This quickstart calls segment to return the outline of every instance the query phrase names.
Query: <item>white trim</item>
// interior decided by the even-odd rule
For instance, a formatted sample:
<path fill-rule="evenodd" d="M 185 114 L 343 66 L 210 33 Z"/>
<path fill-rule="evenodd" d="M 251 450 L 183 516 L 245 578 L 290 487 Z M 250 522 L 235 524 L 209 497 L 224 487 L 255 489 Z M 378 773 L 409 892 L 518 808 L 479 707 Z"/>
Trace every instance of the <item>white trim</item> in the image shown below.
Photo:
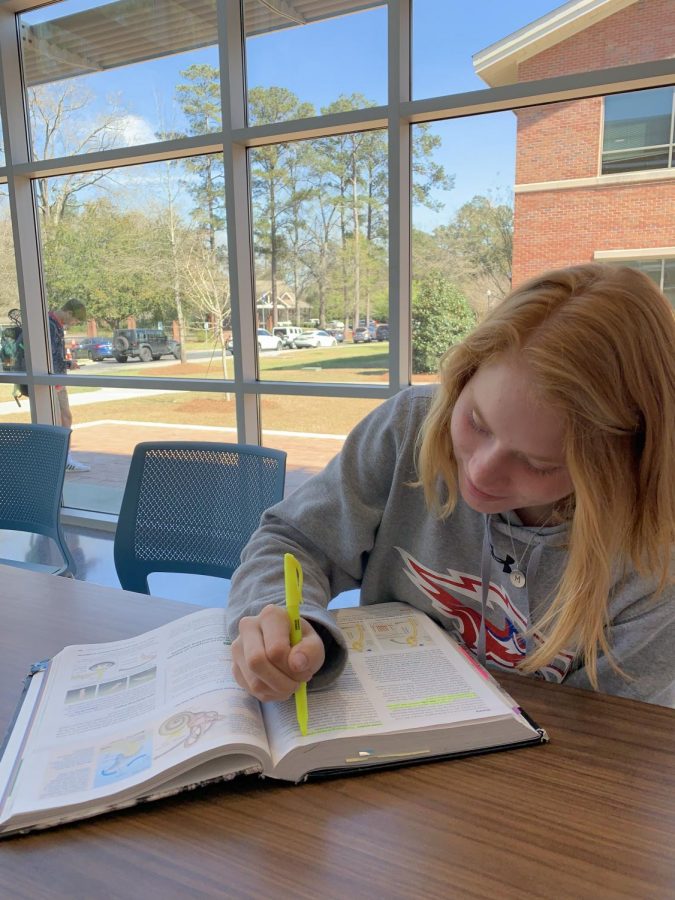
<path fill-rule="evenodd" d="M 667 182 L 675 179 L 675 168 L 631 173 L 619 173 L 608 175 L 592 176 L 544 182 L 514 184 L 514 194 L 584 188 L 602 188 L 615 185 L 623 185 L 640 184 L 656 182 Z"/>
<path fill-rule="evenodd" d="M 599 260 L 619 260 L 624 259 L 628 260 L 639 259 L 663 259 L 675 257 L 675 246 L 669 247 L 643 248 L 636 248 L 605 250 L 598 250 L 594 251 L 593 258 Z"/>
<path fill-rule="evenodd" d="M 94 530 L 106 532 L 115 533 L 118 520 L 118 515 L 96 511 L 67 507 L 62 507 L 60 517 L 62 525 L 88 528 Z"/>

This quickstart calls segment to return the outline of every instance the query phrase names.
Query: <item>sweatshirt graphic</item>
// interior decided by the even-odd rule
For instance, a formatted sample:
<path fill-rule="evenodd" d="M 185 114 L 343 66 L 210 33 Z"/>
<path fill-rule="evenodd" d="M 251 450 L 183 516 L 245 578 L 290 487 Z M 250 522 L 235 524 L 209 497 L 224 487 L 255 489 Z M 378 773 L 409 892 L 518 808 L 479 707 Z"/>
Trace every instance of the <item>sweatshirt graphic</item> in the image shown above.
<path fill-rule="evenodd" d="M 428 568 L 401 547 L 396 547 L 403 560 L 405 573 L 412 582 L 427 598 L 436 612 L 447 621 L 444 626 L 472 653 L 476 654 L 481 623 L 481 578 L 448 569 L 445 574 Z M 504 587 L 491 581 L 488 592 L 488 614 L 486 620 L 486 656 L 489 663 L 500 669 L 513 670 L 524 660 L 527 651 L 525 635 L 528 625 L 527 621 L 512 603 Z M 569 670 L 573 659 L 573 653 L 559 654 L 547 667 L 537 671 L 538 676 L 548 681 L 562 682 Z M 539 643 L 536 632 L 534 636 L 535 643 Z"/>

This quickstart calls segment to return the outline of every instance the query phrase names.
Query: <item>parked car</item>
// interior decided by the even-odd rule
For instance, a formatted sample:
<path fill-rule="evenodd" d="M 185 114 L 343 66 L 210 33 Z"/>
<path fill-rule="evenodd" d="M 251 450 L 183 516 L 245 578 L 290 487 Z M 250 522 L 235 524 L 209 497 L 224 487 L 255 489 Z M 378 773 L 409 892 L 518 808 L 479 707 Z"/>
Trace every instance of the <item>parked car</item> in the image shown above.
<path fill-rule="evenodd" d="M 101 361 L 115 356 L 113 349 L 112 339 L 101 337 L 85 337 L 80 339 L 76 339 L 71 342 L 71 350 L 72 354 L 75 359 L 83 359 L 87 358 L 96 361 Z"/>
<path fill-rule="evenodd" d="M 381 324 L 376 327 L 375 332 L 375 339 L 378 341 L 389 341 L 389 329 L 388 324 Z"/>
<path fill-rule="evenodd" d="M 299 336 L 302 332 L 301 328 L 297 326 L 278 326 L 273 329 L 273 334 L 281 339 L 284 346 L 290 348 L 295 348 L 295 338 Z"/>
<path fill-rule="evenodd" d="M 257 344 L 259 351 L 270 350 L 280 351 L 283 347 L 282 339 L 278 336 L 263 328 L 257 328 Z M 231 337 L 226 344 L 227 351 L 234 352 L 234 343 Z"/>
<path fill-rule="evenodd" d="M 294 341 L 296 347 L 301 348 L 333 347 L 337 345 L 337 339 L 326 331 L 318 329 L 305 331 L 298 337 Z"/>
<path fill-rule="evenodd" d="M 266 350 L 273 350 L 280 351 L 283 347 L 283 342 L 281 338 L 273 334 L 269 330 L 262 328 L 257 328 L 257 344 L 259 351 Z"/>
<path fill-rule="evenodd" d="M 366 342 L 370 342 L 374 340 L 374 327 L 359 326 L 353 330 L 353 343 Z"/>
<path fill-rule="evenodd" d="M 338 343 L 344 342 L 344 330 L 339 328 L 329 328 L 328 326 L 325 330 L 328 334 L 335 338 Z"/>
<path fill-rule="evenodd" d="M 145 362 L 159 359 L 163 356 L 172 355 L 175 359 L 180 359 L 180 343 L 167 338 L 165 332 L 159 329 L 137 328 L 135 329 L 119 329 L 115 330 L 112 341 L 114 357 L 119 362 L 126 362 L 131 357 L 136 357 Z"/>

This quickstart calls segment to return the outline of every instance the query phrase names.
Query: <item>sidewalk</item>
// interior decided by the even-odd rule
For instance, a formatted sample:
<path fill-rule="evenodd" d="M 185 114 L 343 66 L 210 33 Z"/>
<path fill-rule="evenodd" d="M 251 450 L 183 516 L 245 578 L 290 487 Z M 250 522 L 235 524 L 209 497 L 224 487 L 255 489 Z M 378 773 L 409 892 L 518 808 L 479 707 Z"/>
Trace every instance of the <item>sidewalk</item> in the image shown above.
<path fill-rule="evenodd" d="M 71 407 L 109 401 L 122 400 L 132 397 L 151 396 L 170 392 L 165 389 L 105 388 L 100 388 L 83 393 L 74 393 L 70 390 L 68 394 L 69 403 Z M 0 403 L 0 416 L 16 413 L 19 408 L 14 400 Z M 22 397 L 21 402 L 21 409 L 28 411 L 29 407 L 28 398 Z"/>

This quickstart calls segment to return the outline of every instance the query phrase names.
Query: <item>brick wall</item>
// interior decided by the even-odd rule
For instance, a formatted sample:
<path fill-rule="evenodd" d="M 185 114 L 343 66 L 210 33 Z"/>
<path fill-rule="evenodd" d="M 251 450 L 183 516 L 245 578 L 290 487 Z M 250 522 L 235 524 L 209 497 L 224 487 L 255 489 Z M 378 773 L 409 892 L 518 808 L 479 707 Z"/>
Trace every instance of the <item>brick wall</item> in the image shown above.
<path fill-rule="evenodd" d="M 513 281 L 514 286 L 543 270 L 591 260 L 596 250 L 675 246 L 675 180 L 659 182 L 542 191 L 515 195 Z M 519 80 L 528 80 L 675 56 L 675 0 L 638 0 L 634 4 L 528 60 L 519 66 Z M 602 98 L 559 103 L 517 111 L 516 184 L 599 176 L 602 135 Z"/>
<path fill-rule="evenodd" d="M 537 192 L 516 195 L 514 225 L 513 285 L 517 286 L 522 281 L 546 269 L 592 261 L 595 250 L 675 246 L 675 181 L 648 184 Z"/>
<path fill-rule="evenodd" d="M 523 62 L 519 67 L 518 80 L 530 80 L 627 64 L 631 64 L 675 56 L 675 0 L 638 0 L 633 4 L 535 56 Z"/>
<path fill-rule="evenodd" d="M 584 100 L 559 103 L 519 110 L 516 114 L 518 122 L 517 131 L 516 184 L 565 179 L 598 175 L 601 136 L 602 98 L 592 98 Z"/>

